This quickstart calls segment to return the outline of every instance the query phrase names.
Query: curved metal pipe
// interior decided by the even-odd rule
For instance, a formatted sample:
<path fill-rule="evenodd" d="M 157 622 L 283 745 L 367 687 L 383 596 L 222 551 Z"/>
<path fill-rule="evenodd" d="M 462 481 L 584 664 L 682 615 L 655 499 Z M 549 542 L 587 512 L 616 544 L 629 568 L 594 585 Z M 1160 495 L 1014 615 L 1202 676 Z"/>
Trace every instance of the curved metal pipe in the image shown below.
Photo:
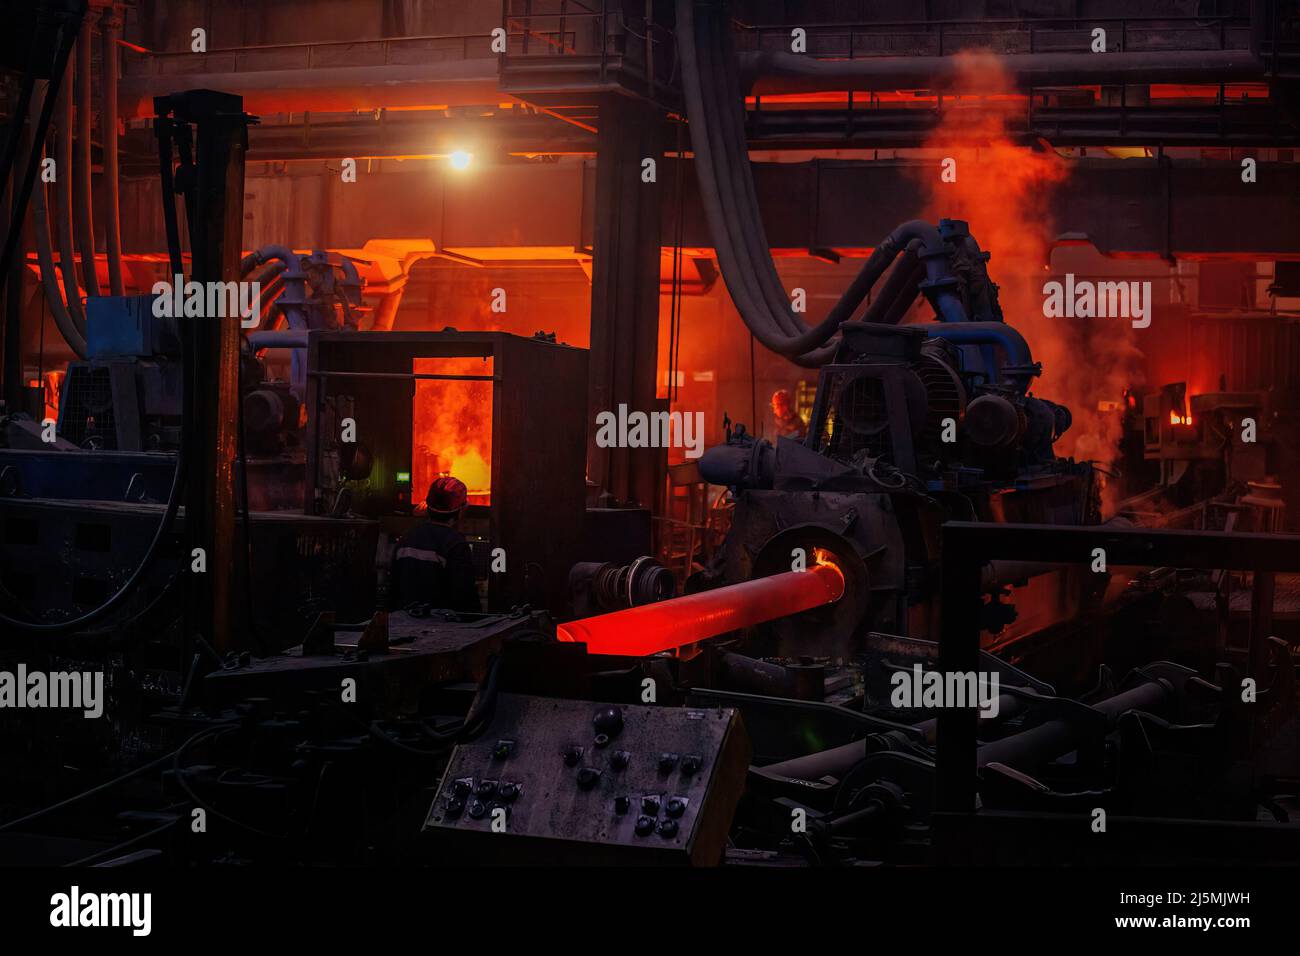
<path fill-rule="evenodd" d="M 94 233 L 92 211 L 92 150 L 91 135 L 93 111 L 91 107 L 92 87 L 91 45 L 93 41 L 93 26 L 89 20 L 83 20 L 76 44 L 76 72 L 77 92 L 76 115 L 76 191 L 74 211 L 76 244 L 79 253 L 83 282 L 88 296 L 100 296 L 100 291 L 96 271 Z"/>
<path fill-rule="evenodd" d="M 101 134 L 103 153 L 103 183 L 105 203 L 105 245 L 111 295 L 124 295 L 120 225 L 119 172 L 118 159 L 118 87 L 119 53 L 117 42 L 124 22 L 116 8 L 110 5 L 101 18 L 102 95 L 101 118 Z"/>
<path fill-rule="evenodd" d="M 349 256 L 340 255 L 341 265 L 344 275 L 344 280 L 341 284 L 343 288 L 340 298 L 343 304 L 345 326 L 350 329 L 355 330 L 359 328 L 359 317 L 348 297 L 348 289 L 356 289 L 357 306 L 361 304 L 361 292 L 363 283 L 355 264 Z"/>
<path fill-rule="evenodd" d="M 1029 346 L 1021 334 L 1011 326 L 1000 322 L 933 322 L 906 326 L 925 331 L 929 337 L 946 339 L 956 345 L 998 345 L 1004 349 L 1008 361 L 1000 371 L 1023 391 L 1031 380 L 1038 373 Z M 986 369 L 992 377 L 998 370 Z"/>
<path fill-rule="evenodd" d="M 274 244 L 261 247 L 252 254 L 255 258 L 254 266 L 273 260 L 284 264 L 284 269 L 281 278 L 284 283 L 285 291 L 280 295 L 279 303 L 290 328 L 308 328 L 308 321 L 305 308 L 307 273 L 303 270 L 299 256 L 291 248 Z"/>

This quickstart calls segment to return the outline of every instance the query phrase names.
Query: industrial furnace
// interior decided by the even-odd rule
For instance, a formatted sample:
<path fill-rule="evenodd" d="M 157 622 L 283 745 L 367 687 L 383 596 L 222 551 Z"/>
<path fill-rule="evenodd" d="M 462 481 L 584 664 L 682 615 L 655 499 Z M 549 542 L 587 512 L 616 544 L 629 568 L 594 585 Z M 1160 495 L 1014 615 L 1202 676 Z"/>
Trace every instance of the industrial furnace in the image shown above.
<path fill-rule="evenodd" d="M 534 896 L 588 944 L 604 911 L 631 927 L 676 925 L 681 911 L 759 914 L 743 870 L 779 879 L 780 919 L 886 912 L 914 939 L 973 905 L 975 932 L 1057 913 L 1052 938 L 1116 922 L 1160 884 L 1159 918 L 1232 928 L 1260 914 L 1234 892 L 1256 867 L 1300 862 L 1300 235 L 1300 8 L 1287 0 L 847 0 L 508 0 L 500 5 L 437 0 L 30 0 L 0 30 L 0 346 L 0 865 L 70 865 L 24 880 L 44 898 L 5 910 L 5 926 L 36 923 L 99 925 L 98 886 L 159 894 L 155 913 L 251 927 L 248 908 L 269 902 L 306 934 L 327 914 L 442 942 L 441 910 L 494 933 Z M 619 868 L 579 880 L 484 870 L 527 865 Z"/>
<path fill-rule="evenodd" d="M 394 540 L 409 526 L 430 482 L 443 467 L 471 480 L 469 525 L 479 543 L 482 570 L 492 608 L 531 602 L 557 608 L 566 604 L 569 566 L 578 559 L 577 546 L 583 534 L 585 491 L 584 473 L 587 358 L 585 351 L 539 336 L 528 338 L 502 333 L 434 332 L 314 332 L 308 335 L 305 514 L 354 513 L 377 519 Z M 439 449 L 474 448 L 478 458 L 430 456 L 429 443 Z M 368 473 L 348 472 L 358 455 L 368 463 Z"/>

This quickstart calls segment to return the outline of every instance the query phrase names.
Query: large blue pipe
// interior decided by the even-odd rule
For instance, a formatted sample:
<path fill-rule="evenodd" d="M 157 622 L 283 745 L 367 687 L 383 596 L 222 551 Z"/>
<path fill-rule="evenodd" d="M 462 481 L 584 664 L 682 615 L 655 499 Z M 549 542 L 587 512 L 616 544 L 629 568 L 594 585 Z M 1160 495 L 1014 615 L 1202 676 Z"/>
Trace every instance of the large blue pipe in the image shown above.
<path fill-rule="evenodd" d="M 1006 354 L 1006 360 L 1001 369 L 985 368 L 992 382 L 1005 378 L 1016 385 L 1021 392 L 1027 389 L 1030 381 L 1038 372 L 1029 347 L 1022 335 L 1014 328 L 1002 322 L 945 322 L 919 323 L 908 327 L 924 330 L 929 337 L 942 338 L 958 346 L 1000 346 Z"/>

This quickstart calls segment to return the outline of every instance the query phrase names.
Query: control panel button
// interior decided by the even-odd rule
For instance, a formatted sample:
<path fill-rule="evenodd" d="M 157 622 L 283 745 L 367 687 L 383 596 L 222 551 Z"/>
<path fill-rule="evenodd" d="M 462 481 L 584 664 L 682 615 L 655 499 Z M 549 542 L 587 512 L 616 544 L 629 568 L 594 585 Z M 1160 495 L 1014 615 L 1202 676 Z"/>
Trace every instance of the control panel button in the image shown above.
<path fill-rule="evenodd" d="M 520 793 L 520 788 L 519 784 L 511 782 L 502 782 L 498 789 L 498 794 L 501 799 L 507 803 L 512 802 L 517 799 Z"/>
<path fill-rule="evenodd" d="M 581 759 L 584 753 L 584 748 L 576 745 L 572 745 L 563 750 L 563 758 L 566 766 L 573 767 L 577 766 Z"/>
<path fill-rule="evenodd" d="M 585 767 L 578 771 L 577 780 L 579 788 L 585 791 L 589 791 L 595 787 L 599 781 L 601 776 L 601 772 L 595 768 Z"/>
<path fill-rule="evenodd" d="M 655 828 L 655 821 L 650 817 L 643 815 L 639 816 L 635 824 L 635 833 L 639 836 L 646 836 L 653 832 Z"/>
<path fill-rule="evenodd" d="M 477 820 L 485 816 L 487 809 L 487 805 L 478 800 L 473 800 L 469 805 L 469 813 L 470 817 Z"/>
<path fill-rule="evenodd" d="M 668 799 L 665 805 L 665 811 L 668 816 L 676 818 L 682 816 L 687 806 L 687 802 L 685 798 L 679 796 L 675 796 Z"/>
<path fill-rule="evenodd" d="M 653 817 L 658 815 L 660 808 L 660 797 L 657 795 L 647 795 L 642 798 L 641 805 L 642 813 Z"/>
<path fill-rule="evenodd" d="M 446 803 L 446 816 L 450 818 L 458 818 L 464 810 L 465 806 L 465 801 L 461 798 L 457 797 L 453 797 Z"/>
<path fill-rule="evenodd" d="M 682 757 L 681 766 L 682 772 L 687 775 L 692 775 L 699 772 L 703 764 L 703 759 L 700 755 L 694 754 L 688 754 Z"/>
<path fill-rule="evenodd" d="M 658 760 L 658 769 L 661 774 L 667 774 L 671 772 L 677 764 L 678 756 L 676 753 L 664 752 L 659 755 Z"/>
<path fill-rule="evenodd" d="M 463 798 L 468 797 L 472 789 L 472 778 L 462 778 L 454 781 L 452 786 L 453 792 L 456 796 Z"/>
<path fill-rule="evenodd" d="M 494 780 L 484 779 L 477 784 L 474 790 L 476 796 L 485 799 L 494 795 L 497 790 L 497 781 Z"/>
<path fill-rule="evenodd" d="M 607 735 L 602 733 L 596 735 L 593 741 L 594 746 L 598 748 L 605 748 L 610 742 L 610 737 Z"/>
<path fill-rule="evenodd" d="M 615 736 L 623 729 L 624 721 L 622 709 L 618 706 L 610 705 L 597 710 L 593 717 L 593 727 L 598 733 L 606 735 L 611 738 Z"/>
<path fill-rule="evenodd" d="M 678 832 L 679 827 L 678 822 L 674 819 L 669 818 L 659 822 L 656 829 L 660 836 L 666 839 L 673 838 Z"/>
<path fill-rule="evenodd" d="M 620 795 L 615 798 L 614 803 L 615 812 L 620 815 L 624 815 L 628 813 L 631 805 L 631 801 L 629 797 L 624 795 Z"/>
<path fill-rule="evenodd" d="M 620 750 L 614 752 L 611 756 L 611 766 L 617 770 L 623 770 L 628 766 L 631 756 L 631 752 Z"/>

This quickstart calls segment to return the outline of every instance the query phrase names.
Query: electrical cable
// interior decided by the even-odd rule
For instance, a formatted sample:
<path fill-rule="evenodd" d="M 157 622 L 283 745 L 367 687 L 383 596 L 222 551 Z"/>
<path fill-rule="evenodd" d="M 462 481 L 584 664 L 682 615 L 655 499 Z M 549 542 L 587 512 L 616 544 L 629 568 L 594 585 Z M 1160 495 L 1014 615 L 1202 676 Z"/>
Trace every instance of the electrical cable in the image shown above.
<path fill-rule="evenodd" d="M 172 766 L 174 779 L 189 800 L 198 808 L 224 822 L 264 839 L 275 840 L 285 840 L 290 838 L 291 834 L 270 833 L 227 815 L 206 802 L 196 794 L 185 777 L 185 769 L 181 767 L 181 762 L 189 748 L 202 739 L 199 734 L 185 742 L 173 755 Z"/>
<path fill-rule="evenodd" d="M 157 827 L 117 844 L 91 854 L 78 860 L 63 864 L 64 867 L 74 867 L 92 865 L 106 857 L 110 858 L 139 844 L 160 836 L 176 827 L 182 818 L 177 817 Z"/>
<path fill-rule="evenodd" d="M 226 722 L 221 724 L 213 725 L 204 728 L 190 738 L 177 749 L 95 787 L 19 818 L 0 825 L 0 832 L 5 832 L 30 821 L 40 818 L 108 790 L 115 786 L 140 776 L 166 763 L 202 737 L 217 730 L 235 726 L 235 722 Z"/>
<path fill-rule="evenodd" d="M 118 591 L 98 607 L 79 616 L 65 621 L 45 624 L 26 621 L 0 614 L 0 623 L 27 633 L 50 635 L 75 631 L 102 618 L 121 604 L 143 580 L 145 575 L 161 553 L 163 541 L 178 512 L 185 485 L 187 466 L 183 447 L 178 453 L 176 467 L 164 514 L 145 553 L 136 569 Z"/>
<path fill-rule="evenodd" d="M 495 654 L 488 664 L 488 669 L 464 718 L 459 725 L 449 730 L 439 730 L 428 725 L 427 721 L 421 720 L 418 724 L 423 734 L 437 744 L 433 749 L 425 749 L 411 746 L 384 731 L 378 721 L 365 722 L 357 720 L 373 738 L 397 750 L 423 757 L 438 756 L 457 744 L 474 738 L 489 724 L 494 713 L 499 686 L 500 656 Z"/>

